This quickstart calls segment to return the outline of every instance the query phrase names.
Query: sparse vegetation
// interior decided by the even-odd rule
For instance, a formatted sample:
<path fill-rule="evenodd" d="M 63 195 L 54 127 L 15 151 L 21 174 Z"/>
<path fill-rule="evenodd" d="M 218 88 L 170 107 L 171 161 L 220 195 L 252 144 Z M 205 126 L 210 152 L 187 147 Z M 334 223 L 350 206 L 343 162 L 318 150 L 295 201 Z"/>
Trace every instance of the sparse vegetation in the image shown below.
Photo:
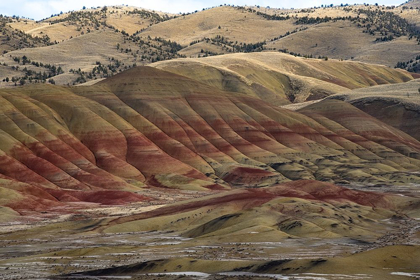
<path fill-rule="evenodd" d="M 275 15 L 277 14 L 272 15 L 264 13 L 260 11 L 255 10 L 255 9 L 238 6 L 236 9 L 246 11 L 250 13 L 254 13 L 267 19 L 268 20 L 278 20 L 276 21 L 289 20 L 291 16 L 287 15 L 286 16 L 280 15 Z"/>
<path fill-rule="evenodd" d="M 355 57 L 353 53 L 347 56 L 338 56 L 325 49 L 321 50 L 321 45 L 313 43 L 313 47 L 302 50 L 282 44 L 281 40 L 289 36 L 313 28 L 316 24 L 332 25 L 338 21 L 349 21 L 366 33 L 375 37 L 371 42 L 379 45 L 384 42 L 395 41 L 398 37 L 406 36 L 410 39 L 419 39 L 419 32 L 392 7 L 382 7 L 378 5 L 351 6 L 344 4 L 339 6 L 323 5 L 321 7 L 296 10 L 271 9 L 267 7 L 233 7 L 232 11 L 240 13 L 245 23 L 250 18 L 278 22 L 273 24 L 296 24 L 295 29 L 290 28 L 283 34 L 252 41 L 246 41 L 242 38 L 238 38 L 232 31 L 230 23 L 217 22 L 212 28 L 211 37 L 205 31 L 201 39 L 196 37 L 190 42 L 181 44 L 173 40 L 171 36 L 165 35 L 154 36 L 148 31 L 151 26 L 181 17 L 185 18 L 189 15 L 199 12 L 181 14 L 176 16 L 140 9 L 127 8 L 119 6 L 109 7 L 96 7 L 54 15 L 43 22 L 52 25 L 71 27 L 74 32 L 67 40 L 71 40 L 79 36 L 99 32 L 114 32 L 122 36 L 121 41 L 115 43 L 113 49 L 106 53 L 106 57 L 119 57 L 113 61 L 102 61 L 96 66 L 92 60 L 91 67 L 83 68 L 85 73 L 77 73 L 77 78 L 69 83 L 78 83 L 101 77 L 107 77 L 136 65 L 145 65 L 150 63 L 188 56 L 195 57 L 204 57 L 230 53 L 247 52 L 278 51 L 301 57 L 324 59 L 328 57 L 343 60 Z M 50 33 L 42 31 L 38 33 L 40 37 L 32 37 L 21 31 L 11 28 L 9 24 L 16 23 L 23 24 L 25 20 L 17 17 L 8 17 L 0 16 L 2 39 L 5 42 L 3 52 L 29 47 L 44 46 L 57 43 L 51 42 Z M 45 82 L 43 72 L 31 67 L 44 68 L 47 76 L 56 76 L 58 69 L 41 62 L 35 62 L 22 55 L 15 56 L 13 62 L 8 68 L 25 76 L 30 73 L 34 81 L 42 75 L 41 80 Z M 414 72 L 419 72 L 418 58 L 411 61 L 400 62 L 395 66 Z M 139 19 L 136 23 L 142 26 L 135 32 L 132 27 L 126 29 L 125 24 L 115 24 L 115 20 L 122 22 L 124 18 Z M 339 13 L 335 16 L 331 13 L 332 9 L 345 12 L 349 15 Z M 202 42 L 198 48 L 184 49 Z M 72 65 L 71 68 L 77 69 L 79 65 Z M 28 69 L 38 74 L 31 73 Z"/>
<path fill-rule="evenodd" d="M 404 69 L 410 72 L 419 73 L 420 73 L 420 55 L 417 55 L 415 58 L 405 62 L 398 62 L 395 67 L 395 68 L 399 68 Z"/>
<path fill-rule="evenodd" d="M 333 21 L 347 20 L 351 20 L 353 18 L 349 16 L 347 17 L 327 17 L 329 16 L 321 17 L 315 17 L 317 18 L 311 17 L 306 16 L 304 17 L 298 18 L 295 23 L 296 24 L 318 24 Z"/>
<path fill-rule="evenodd" d="M 10 51 L 20 49 L 27 48 L 31 48 L 45 46 L 53 44 L 50 40 L 49 36 L 45 35 L 42 37 L 34 37 L 20 30 L 15 29 L 10 26 L 11 23 L 15 21 L 21 21 L 22 19 L 15 17 L 7 17 L 0 14 L 0 49 L 2 53 L 6 53 Z"/>
<path fill-rule="evenodd" d="M 393 35 L 387 35 L 389 36 L 379 37 L 381 38 L 376 38 L 376 40 L 374 41 L 379 42 L 391 41 L 395 38 L 394 37 Z"/>
<path fill-rule="evenodd" d="M 382 10 L 378 8 L 376 9 L 359 9 L 357 13 L 365 15 L 365 17 L 357 17 L 357 20 L 359 27 L 364 28 L 364 32 L 374 35 L 379 34 L 383 36 L 389 36 L 387 37 L 380 37 L 383 38 L 387 38 L 392 40 L 394 37 L 407 36 L 411 39 L 412 38 L 416 38 L 419 42 L 420 38 L 420 33 L 413 25 L 409 24 L 407 20 L 392 12 Z"/>
<path fill-rule="evenodd" d="M 45 83 L 49 78 L 49 82 L 54 80 L 50 78 L 53 77 L 64 73 L 63 69 L 59 66 L 57 66 L 40 62 L 31 61 L 28 57 L 24 55 L 25 56 L 19 57 L 13 57 L 13 60 L 19 64 L 22 63 L 23 66 L 25 66 L 21 71 L 25 75 L 21 76 L 17 76 L 12 78 L 12 82 L 14 82 L 16 86 L 18 81 L 22 85 L 29 83 Z M 36 71 L 28 69 L 26 65 L 31 65 L 38 68 L 44 68 L 46 71 Z M 19 71 L 19 66 L 12 66 L 12 70 Z M 8 83 L 8 77 L 6 81 Z"/>
<path fill-rule="evenodd" d="M 171 59 L 175 58 L 184 57 L 178 53 L 183 47 L 179 44 L 173 41 L 164 39 L 159 37 L 151 38 L 150 36 L 146 37 L 142 37 L 138 35 L 140 33 L 137 33 L 130 36 L 129 37 L 127 33 L 125 36 L 125 45 L 133 43 L 137 50 L 130 48 L 125 47 L 122 45 L 116 47 L 122 53 L 131 54 L 135 60 L 143 63 L 147 63 Z"/>
<path fill-rule="evenodd" d="M 162 16 L 155 12 L 153 12 L 141 9 L 142 10 L 136 9 L 132 10 L 134 11 L 129 11 L 128 14 L 132 14 L 139 15 L 143 18 L 151 20 L 153 24 L 156 24 L 170 19 L 173 17 L 171 17 L 166 14 L 165 14 Z"/>

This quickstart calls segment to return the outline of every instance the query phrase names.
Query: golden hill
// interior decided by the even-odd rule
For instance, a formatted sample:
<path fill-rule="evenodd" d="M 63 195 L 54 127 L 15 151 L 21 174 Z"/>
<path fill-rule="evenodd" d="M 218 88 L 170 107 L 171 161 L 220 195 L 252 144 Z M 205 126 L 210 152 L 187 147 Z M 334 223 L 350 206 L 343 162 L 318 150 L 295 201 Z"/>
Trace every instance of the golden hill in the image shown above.
<path fill-rule="evenodd" d="M 417 0 L 410 0 L 408 1 L 401 6 L 404 7 L 408 7 L 409 9 L 413 8 L 418 9 L 416 8 L 420 8 L 420 2 Z"/>
<path fill-rule="evenodd" d="M 259 98 L 272 104 L 282 105 L 291 102 L 302 102 L 308 100 L 313 100 L 351 89 L 389 83 L 401 83 L 412 79 L 412 75 L 407 72 L 382 66 L 353 62 L 327 61 L 316 59 L 305 59 L 275 52 L 266 52 L 262 53 L 242 54 L 233 54 L 196 59 L 182 59 L 160 62 L 150 65 L 155 67 L 191 78 L 222 90 L 242 93 Z"/>
<path fill-rule="evenodd" d="M 418 52 L 417 50 L 418 46 L 417 41 L 408 39 L 407 37 L 401 37 L 387 42 L 375 43 L 371 35 L 366 33 L 362 33 L 356 24 L 345 21 L 333 23 L 321 23 L 309 29 L 288 36 L 283 39 L 274 41 L 267 44 L 267 48 L 273 48 L 282 50 L 286 49 L 290 52 L 311 55 L 315 57 L 324 56 L 338 59 L 362 61 L 363 62 L 386 65 L 392 67 L 401 61 L 406 61 L 416 56 Z"/>
<path fill-rule="evenodd" d="M 154 62 L 168 60 L 181 57 L 199 57 L 242 52 L 276 51 L 290 53 L 297 56 L 343 59 L 386 65 L 393 68 L 398 62 L 400 67 L 412 69 L 405 64 L 418 56 L 418 41 L 420 36 L 413 25 L 419 23 L 418 9 L 406 6 L 392 7 L 369 5 L 344 6 L 289 10 L 249 7 L 220 6 L 189 14 L 172 15 L 127 6 L 114 6 L 68 12 L 37 22 L 27 19 L 2 17 L 4 33 L 2 48 L 6 53 L 1 58 L 0 81 L 9 78 L 9 82 L 0 82 L 0 86 L 7 87 L 22 83 L 47 82 L 61 84 L 78 84 L 105 78 L 137 65 L 146 65 Z M 32 67 L 32 62 L 43 65 L 48 64 L 64 69 L 63 73 L 57 74 L 48 67 L 40 66 Z M 30 61 L 29 65 L 21 63 L 24 56 Z M 59 55 L 60 61 L 55 59 Z"/>
<path fill-rule="evenodd" d="M 0 15 L 0 53 L 3 54 L 14 50 L 26 48 L 30 48 L 41 47 L 49 44 L 50 42 L 48 38 L 44 36 L 33 37 L 22 30 L 23 29 L 13 27 L 12 25 L 16 18 L 5 17 L 7 16 Z"/>
<path fill-rule="evenodd" d="M 227 6 L 214 8 L 183 16 L 183 15 L 171 20 L 152 26 L 143 33 L 146 36 L 156 36 L 175 41 L 183 45 L 188 45 L 192 42 L 206 38 L 213 38 L 218 35 L 224 37 L 230 41 L 245 43 L 257 43 L 277 36 L 284 33 L 293 31 L 296 27 L 291 19 L 284 21 L 270 21 L 254 13 L 248 11 Z"/>

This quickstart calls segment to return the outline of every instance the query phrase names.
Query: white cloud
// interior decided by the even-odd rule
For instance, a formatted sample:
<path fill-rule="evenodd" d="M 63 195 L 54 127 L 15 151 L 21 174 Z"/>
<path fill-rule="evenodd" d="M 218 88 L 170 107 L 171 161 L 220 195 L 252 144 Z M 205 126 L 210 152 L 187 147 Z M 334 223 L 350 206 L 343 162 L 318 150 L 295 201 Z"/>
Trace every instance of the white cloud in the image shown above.
<path fill-rule="evenodd" d="M 48 17 L 52 14 L 56 14 L 73 10 L 80 10 L 83 6 L 90 7 L 117 5 L 123 4 L 161 11 L 174 13 L 183 12 L 190 12 L 222 4 L 243 5 L 253 5 L 268 6 L 278 8 L 289 8 L 293 7 L 298 8 L 317 6 L 324 4 L 349 4 L 366 2 L 372 4 L 376 2 L 383 4 L 395 4 L 395 0 L 364 0 L 348 2 L 337 0 L 329 0 L 325 1 L 321 0 L 285 0 L 281 1 L 273 0 L 233 0 L 224 2 L 220 0 L 177 0 L 179 1 L 168 0 L 89 0 L 23 0 L 1 0 L 0 5 L 0 14 L 4 14 L 10 16 L 14 15 L 32 18 L 37 20 Z M 13 5 L 9 2 L 13 1 Z"/>

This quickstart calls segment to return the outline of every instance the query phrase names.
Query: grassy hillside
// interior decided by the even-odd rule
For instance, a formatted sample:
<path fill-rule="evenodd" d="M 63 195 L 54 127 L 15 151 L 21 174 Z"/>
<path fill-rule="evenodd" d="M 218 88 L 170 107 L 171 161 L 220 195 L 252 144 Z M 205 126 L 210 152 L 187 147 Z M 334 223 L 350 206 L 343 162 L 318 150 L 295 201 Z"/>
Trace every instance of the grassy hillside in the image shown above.
<path fill-rule="evenodd" d="M 283 105 L 292 102 L 299 102 L 318 99 L 350 89 L 371 86 L 379 84 L 396 83 L 404 82 L 412 79 L 412 75 L 404 71 L 390 69 L 386 67 L 352 62 L 328 61 L 317 59 L 310 59 L 298 58 L 285 54 L 270 52 L 242 54 L 232 54 L 220 56 L 196 59 L 181 59 L 155 63 L 151 66 L 185 76 L 217 88 L 221 90 L 237 92 L 260 98 L 265 101 L 274 104 Z"/>
<path fill-rule="evenodd" d="M 409 9 L 413 8 L 414 9 L 420 8 L 420 2 L 417 0 L 411 0 L 407 1 L 401 6 L 406 7 Z"/>
<path fill-rule="evenodd" d="M 47 36 L 42 36 L 34 37 L 28 34 L 22 29 L 13 27 L 13 22 L 15 22 L 17 18 L 11 18 L 1 15 L 0 18 L 0 53 L 2 54 L 18 49 L 40 47 L 51 44 L 50 40 Z M 21 20 L 27 24 L 28 20 Z"/>
<path fill-rule="evenodd" d="M 22 83 L 47 82 L 61 84 L 78 84 L 105 78 L 136 65 L 145 65 L 155 62 L 184 57 L 196 58 L 224 54 L 272 51 L 289 53 L 295 56 L 351 60 L 402 68 L 414 72 L 418 71 L 418 47 L 420 34 L 415 25 L 419 23 L 418 9 L 407 6 L 391 7 L 371 5 L 358 5 L 289 10 L 254 7 L 243 7 L 223 6 L 206 9 L 194 13 L 173 15 L 125 6 L 114 6 L 68 12 L 37 22 L 27 19 L 2 17 L 2 51 L 7 53 L 0 57 L 0 63 L 7 68 L 0 71 L 0 81 L 9 77 L 9 82 L 0 82 L 0 86 L 8 87 L 20 84 L 23 77 L 27 76 Z M 25 56 L 32 61 L 62 67 L 64 71 L 63 76 L 49 79 L 56 74 L 50 72 L 48 68 L 32 69 L 37 74 L 29 73 L 16 59 Z M 48 75 L 46 79 L 37 77 L 44 72 Z M 53 57 L 60 56 L 59 62 Z"/>
<path fill-rule="evenodd" d="M 330 58 L 361 61 L 370 63 L 386 65 L 392 67 L 396 65 L 399 61 L 405 61 L 416 56 L 418 45 L 417 40 L 410 40 L 406 37 L 397 38 L 387 42 L 374 42 L 375 39 L 370 34 L 361 32 L 357 25 L 349 21 L 344 21 L 333 23 L 321 23 L 309 29 L 291 35 L 279 40 L 267 43 L 267 48 L 274 48 L 304 55 L 311 55 L 314 57 L 322 57 L 326 56 Z"/>
<path fill-rule="evenodd" d="M 175 19 L 152 26 L 142 34 L 146 36 L 157 36 L 175 41 L 185 46 L 195 41 L 205 38 L 214 38 L 218 35 L 226 38 L 227 40 L 239 43 L 257 43 L 277 36 L 284 33 L 293 31 L 296 27 L 292 19 L 281 21 L 270 21 L 252 12 L 242 9 L 233 8 L 233 7 L 224 6 L 214 8 L 183 16 L 180 16 Z"/>

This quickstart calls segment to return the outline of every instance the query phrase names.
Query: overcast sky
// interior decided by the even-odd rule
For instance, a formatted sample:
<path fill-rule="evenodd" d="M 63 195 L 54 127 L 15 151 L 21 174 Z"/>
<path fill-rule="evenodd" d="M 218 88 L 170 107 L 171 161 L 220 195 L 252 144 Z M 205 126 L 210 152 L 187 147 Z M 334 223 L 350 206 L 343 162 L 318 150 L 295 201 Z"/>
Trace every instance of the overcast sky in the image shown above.
<path fill-rule="evenodd" d="M 108 5 L 119 5 L 123 4 L 166 12 L 176 13 L 183 12 L 190 12 L 222 4 L 243 5 L 253 5 L 268 6 L 278 8 L 301 8 L 319 6 L 322 4 L 340 4 L 368 3 L 372 4 L 376 3 L 388 5 L 396 5 L 401 4 L 404 0 L 378 0 L 354 0 L 348 2 L 337 0 L 285 0 L 281 1 L 277 0 L 232 0 L 224 2 L 221 0 L 82 0 L 0 0 L 0 14 L 11 16 L 14 15 L 39 20 L 61 12 L 65 12 L 73 10 L 80 10 L 83 6 L 92 7 Z"/>

